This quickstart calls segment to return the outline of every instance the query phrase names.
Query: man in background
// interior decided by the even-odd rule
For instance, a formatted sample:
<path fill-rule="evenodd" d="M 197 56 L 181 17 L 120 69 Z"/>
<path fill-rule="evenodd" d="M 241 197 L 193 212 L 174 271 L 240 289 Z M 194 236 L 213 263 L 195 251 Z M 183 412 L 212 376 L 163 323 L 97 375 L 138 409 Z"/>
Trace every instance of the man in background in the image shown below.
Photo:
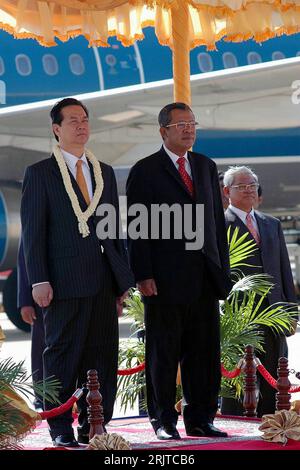
<path fill-rule="evenodd" d="M 18 305 L 23 321 L 31 325 L 31 367 L 33 384 L 43 381 L 43 352 L 46 346 L 45 343 L 45 333 L 42 309 L 35 303 L 32 297 L 32 288 L 28 281 L 24 256 L 23 244 L 21 241 L 18 254 Z M 36 394 L 33 404 L 36 410 L 43 410 L 43 403 L 41 397 Z"/>
<path fill-rule="evenodd" d="M 259 182 L 256 174 L 249 168 L 245 166 L 229 167 L 224 176 L 224 193 L 229 199 L 229 206 L 225 213 L 226 227 L 239 228 L 240 235 L 247 233 L 257 245 L 257 249 L 247 262 L 250 266 L 244 266 L 240 268 L 244 276 L 249 274 L 266 273 L 272 276 L 271 282 L 274 286 L 261 306 L 262 310 L 276 302 L 285 303 L 289 302 L 297 304 L 291 269 L 287 250 L 280 222 L 278 219 L 253 209 L 257 202 Z M 267 327 L 262 327 L 264 338 L 264 346 L 265 352 L 256 354 L 273 377 L 277 376 L 278 359 L 287 354 L 287 344 L 285 334 L 277 334 Z M 266 414 L 275 412 L 275 397 L 276 391 L 262 377 L 259 382 L 260 397 L 257 408 L 257 413 L 259 417 Z M 243 410 L 241 404 L 235 400 L 224 398 L 222 402 L 222 414 L 242 414 Z"/>

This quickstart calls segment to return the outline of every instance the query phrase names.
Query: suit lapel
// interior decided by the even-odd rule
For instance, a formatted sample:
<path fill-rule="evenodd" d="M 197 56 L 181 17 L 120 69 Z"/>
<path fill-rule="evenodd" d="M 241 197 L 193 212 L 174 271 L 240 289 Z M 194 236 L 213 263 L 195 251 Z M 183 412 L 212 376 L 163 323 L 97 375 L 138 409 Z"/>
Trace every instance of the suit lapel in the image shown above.
<path fill-rule="evenodd" d="M 94 173 L 93 167 L 90 161 L 88 160 L 87 159 L 90 170 L 92 186 L 93 195 L 95 193 L 96 185 Z"/>
<path fill-rule="evenodd" d="M 205 194 L 204 187 L 205 189 L 204 173 L 201 169 L 201 165 L 199 163 L 196 158 L 194 158 L 192 153 L 188 151 L 188 159 L 190 163 L 192 174 L 194 188 L 195 194 L 195 198 L 197 203 L 204 203 L 205 201 Z"/>
<path fill-rule="evenodd" d="M 164 149 L 163 146 L 160 151 L 161 155 L 161 160 L 164 167 L 167 172 L 177 181 L 187 194 L 191 197 L 191 196 L 179 173 L 171 159 L 167 154 Z"/>
<path fill-rule="evenodd" d="M 87 206 L 86 202 L 76 181 L 69 169 L 67 167 L 70 177 L 73 189 L 78 199 L 80 206 L 82 210 L 86 210 Z M 53 154 L 52 156 L 53 164 L 53 172 L 62 182 L 62 175 L 61 175 L 59 167 L 55 158 Z M 94 179 L 92 176 L 92 181 L 94 181 Z"/>
<path fill-rule="evenodd" d="M 266 241 L 268 230 L 268 222 L 267 218 L 265 218 L 263 214 L 257 211 L 255 211 L 255 216 L 257 223 L 259 231 L 260 237 L 260 246 L 263 251 L 264 244 L 266 243 Z"/>

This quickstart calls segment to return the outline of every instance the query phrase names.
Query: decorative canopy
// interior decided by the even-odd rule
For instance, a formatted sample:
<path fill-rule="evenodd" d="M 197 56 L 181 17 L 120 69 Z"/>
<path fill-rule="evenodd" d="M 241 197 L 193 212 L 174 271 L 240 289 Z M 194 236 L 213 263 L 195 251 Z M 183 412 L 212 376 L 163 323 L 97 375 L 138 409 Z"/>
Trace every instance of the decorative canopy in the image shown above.
<path fill-rule="evenodd" d="M 159 43 L 173 48 L 173 67 L 175 88 L 174 93 L 176 100 L 191 102 L 187 87 L 189 88 L 189 50 L 198 45 L 205 45 L 209 51 L 216 48 L 215 43 L 223 37 L 229 41 L 241 41 L 253 38 L 258 42 L 284 34 L 292 34 L 300 31 L 300 0 L 50 0 L 0 0 L 0 27 L 18 38 L 33 38 L 46 47 L 55 45 L 55 38 L 65 41 L 72 37 L 84 35 L 92 46 L 107 46 L 109 36 L 115 36 L 126 46 L 143 37 L 142 27 L 154 26 Z"/>

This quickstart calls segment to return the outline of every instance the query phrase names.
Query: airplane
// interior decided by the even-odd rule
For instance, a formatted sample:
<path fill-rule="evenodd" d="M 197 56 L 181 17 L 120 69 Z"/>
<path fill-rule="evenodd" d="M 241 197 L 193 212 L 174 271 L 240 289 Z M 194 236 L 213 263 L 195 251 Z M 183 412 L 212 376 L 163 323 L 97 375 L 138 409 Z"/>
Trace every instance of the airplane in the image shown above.
<path fill-rule="evenodd" d="M 49 155 L 54 141 L 49 122 L 49 110 L 58 99 L 64 96 L 75 96 L 86 103 L 90 112 L 92 130 L 89 146 L 98 157 L 114 167 L 120 194 L 125 195 L 125 182 L 131 165 L 140 158 L 157 150 L 161 144 L 156 116 L 163 105 L 172 101 L 172 56 L 169 48 L 159 45 L 152 28 L 144 28 L 145 39 L 125 49 L 115 38 L 110 39 L 111 48 L 88 48 L 86 40 L 81 37 L 50 48 L 43 48 L 32 40 L 15 40 L 7 33 L 0 31 L 0 268 L 2 272 L 5 309 L 9 315 L 15 309 L 15 269 L 20 230 L 19 212 L 22 180 L 25 167 Z M 272 39 L 260 45 L 252 41 L 241 43 L 218 42 L 218 51 L 207 51 L 202 46 L 190 51 L 192 107 L 199 125 L 194 150 L 207 155 L 215 160 L 220 171 L 232 164 L 249 164 L 259 176 L 264 195 L 263 209 L 271 213 L 292 218 L 294 226 L 300 219 L 300 186 L 299 182 L 300 156 L 299 98 L 300 94 L 300 34 Z"/>

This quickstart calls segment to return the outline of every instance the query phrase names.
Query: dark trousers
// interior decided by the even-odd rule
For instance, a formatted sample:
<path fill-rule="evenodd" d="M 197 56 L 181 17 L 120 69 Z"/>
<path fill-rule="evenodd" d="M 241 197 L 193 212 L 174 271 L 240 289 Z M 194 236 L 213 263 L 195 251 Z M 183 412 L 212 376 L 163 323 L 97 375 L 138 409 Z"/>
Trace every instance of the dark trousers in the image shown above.
<path fill-rule="evenodd" d="M 165 304 L 151 304 L 145 305 L 146 347 L 146 378 L 148 414 L 155 431 L 162 424 L 172 423 L 176 424 L 178 416 L 174 407 L 176 398 L 176 382 L 178 363 L 180 363 L 183 394 L 183 417 L 186 425 L 193 426 L 213 421 L 217 408 L 218 396 L 220 381 L 220 360 L 219 319 L 218 304 L 213 296 L 206 292 L 206 296 L 186 304 L 181 305 Z"/>
<path fill-rule="evenodd" d="M 116 298 L 109 281 L 111 277 L 110 273 L 106 273 L 105 286 L 99 293 L 91 297 L 52 301 L 51 305 L 46 309 L 44 318 L 46 337 L 46 348 L 43 356 L 45 377 L 53 376 L 59 380 L 62 386 L 58 397 L 62 403 L 66 401 L 76 389 L 86 383 L 88 369 L 97 369 L 101 393 L 103 398 L 104 422 L 107 423 L 112 417 L 117 385 L 118 347 L 118 319 L 116 309 Z M 51 437 L 72 432 L 72 409 L 62 415 L 48 420 Z M 79 419 L 78 434 L 89 434 L 89 425 L 87 419 L 87 404 L 85 399 L 78 400 Z M 55 405 L 45 402 L 46 409 L 51 409 Z"/>
<path fill-rule="evenodd" d="M 45 335 L 43 313 L 41 308 L 35 305 L 36 319 L 32 325 L 31 338 L 32 343 L 31 346 L 31 365 L 33 382 L 35 383 L 43 380 L 43 352 L 45 348 Z"/>
<path fill-rule="evenodd" d="M 280 357 L 287 357 L 288 353 L 287 343 L 285 336 L 273 333 L 271 329 L 267 327 L 263 328 L 264 334 L 264 348 L 265 352 L 261 353 L 256 353 L 262 364 L 275 379 L 277 379 L 277 373 L 278 361 Z M 257 414 L 258 418 L 266 414 L 271 414 L 275 413 L 276 405 L 276 390 L 268 384 L 268 383 L 258 371 L 257 374 L 258 395 Z M 242 404 L 242 397 L 240 401 L 229 398 L 222 398 L 221 409 L 222 414 L 229 415 L 243 415 L 244 410 Z"/>
<path fill-rule="evenodd" d="M 33 324 L 31 332 L 31 362 L 32 378 L 34 384 L 43 380 L 43 352 L 45 348 L 45 338 L 44 321 L 42 309 L 35 304 L 36 319 Z M 42 400 L 36 395 L 36 401 Z"/>

